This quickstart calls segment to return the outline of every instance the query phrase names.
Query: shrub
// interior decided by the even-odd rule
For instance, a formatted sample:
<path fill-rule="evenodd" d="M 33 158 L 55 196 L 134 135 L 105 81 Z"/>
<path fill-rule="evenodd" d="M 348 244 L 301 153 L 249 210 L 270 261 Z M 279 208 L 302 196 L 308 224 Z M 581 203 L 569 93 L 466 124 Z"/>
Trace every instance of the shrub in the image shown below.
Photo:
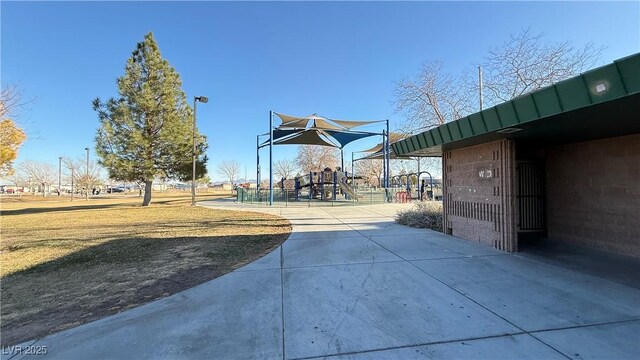
<path fill-rule="evenodd" d="M 443 207 L 441 202 L 419 202 L 411 209 L 401 211 L 395 215 L 395 219 L 398 223 L 409 226 L 419 228 L 426 228 L 441 232 L 443 231 Z"/>

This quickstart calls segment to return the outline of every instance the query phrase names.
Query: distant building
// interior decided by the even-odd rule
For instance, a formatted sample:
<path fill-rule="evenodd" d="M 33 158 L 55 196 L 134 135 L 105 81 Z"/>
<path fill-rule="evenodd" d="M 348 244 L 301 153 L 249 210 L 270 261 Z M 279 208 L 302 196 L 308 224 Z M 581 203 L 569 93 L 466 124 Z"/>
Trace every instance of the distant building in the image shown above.
<path fill-rule="evenodd" d="M 229 183 L 224 183 L 222 184 L 215 184 L 213 187 L 214 190 L 222 190 L 229 191 L 234 189 L 233 185 Z"/>

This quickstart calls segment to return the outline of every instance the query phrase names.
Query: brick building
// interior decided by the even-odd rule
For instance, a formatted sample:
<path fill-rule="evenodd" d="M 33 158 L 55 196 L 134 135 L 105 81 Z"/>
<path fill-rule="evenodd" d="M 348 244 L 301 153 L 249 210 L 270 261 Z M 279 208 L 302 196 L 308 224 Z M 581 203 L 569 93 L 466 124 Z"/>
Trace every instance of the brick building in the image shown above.
<path fill-rule="evenodd" d="M 636 54 L 548 87 L 391 144 L 393 151 L 400 156 L 441 156 L 443 160 L 444 206 L 444 227 L 446 233 L 465 239 L 486 244 L 513 253 L 525 241 L 536 241 L 541 238 L 573 243 L 640 257 L 640 54 Z"/>

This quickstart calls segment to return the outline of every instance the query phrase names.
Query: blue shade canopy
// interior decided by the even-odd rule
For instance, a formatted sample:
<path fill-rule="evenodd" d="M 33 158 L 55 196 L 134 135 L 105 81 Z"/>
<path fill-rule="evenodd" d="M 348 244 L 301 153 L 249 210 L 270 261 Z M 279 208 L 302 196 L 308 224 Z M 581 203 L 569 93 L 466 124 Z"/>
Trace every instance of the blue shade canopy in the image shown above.
<path fill-rule="evenodd" d="M 351 142 L 364 138 L 372 136 L 380 135 L 381 134 L 366 132 L 356 132 L 344 131 L 324 130 L 323 132 L 327 134 L 337 141 L 340 145 L 340 147 L 344 147 Z"/>
<path fill-rule="evenodd" d="M 283 122 L 273 130 L 272 139 L 266 141 L 258 147 L 268 146 L 272 140 L 273 145 L 295 144 L 300 145 L 312 145 L 327 146 L 341 148 L 354 141 L 371 136 L 382 135 L 378 133 L 358 131 L 351 131 L 352 128 L 369 124 L 376 123 L 382 121 L 359 121 L 337 120 L 331 119 L 314 114 L 302 117 L 282 114 L 275 112 L 273 113 Z"/>
<path fill-rule="evenodd" d="M 340 147 L 333 143 L 328 139 L 320 135 L 324 135 L 322 131 L 315 130 L 310 129 L 310 130 L 299 131 L 299 134 L 294 135 L 283 139 L 274 141 L 275 146 L 276 145 L 294 144 L 299 145 L 314 145 L 334 147 Z"/>
<path fill-rule="evenodd" d="M 273 140 L 275 141 L 282 138 L 289 136 L 296 133 L 300 133 L 302 131 L 295 129 L 277 129 L 273 130 Z"/>
<path fill-rule="evenodd" d="M 364 138 L 372 136 L 378 136 L 381 134 L 366 132 L 354 132 L 342 130 L 324 130 L 316 128 L 309 128 L 307 129 L 275 129 L 273 132 L 274 145 L 291 144 L 328 146 L 342 148 L 351 142 Z M 269 139 L 260 145 L 260 147 L 269 145 Z"/>

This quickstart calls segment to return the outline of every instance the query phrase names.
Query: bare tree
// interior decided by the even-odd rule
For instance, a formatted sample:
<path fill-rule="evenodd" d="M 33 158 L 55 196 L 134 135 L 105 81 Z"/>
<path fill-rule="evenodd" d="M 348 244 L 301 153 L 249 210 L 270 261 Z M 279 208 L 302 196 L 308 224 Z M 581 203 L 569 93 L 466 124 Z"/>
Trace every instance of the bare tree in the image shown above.
<path fill-rule="evenodd" d="M 415 173 L 417 171 L 416 162 L 412 159 L 397 159 L 391 162 L 392 175 L 403 175 L 411 173 Z"/>
<path fill-rule="evenodd" d="M 395 91 L 395 104 L 397 112 L 404 112 L 407 118 L 400 130 L 405 133 L 413 133 L 427 130 L 458 118 L 469 112 L 471 108 L 466 88 L 461 86 L 461 79 L 443 72 L 443 63 L 439 61 L 423 63 L 415 78 L 407 78 L 397 83 Z"/>
<path fill-rule="evenodd" d="M 530 30 L 524 30 L 508 39 L 502 46 L 490 50 L 481 65 L 484 74 L 483 89 L 485 107 L 489 107 L 539 89 L 575 75 L 595 65 L 599 60 L 602 50 L 591 44 L 576 49 L 567 42 L 554 43 L 545 41 L 542 34 L 532 35 Z M 400 127 L 401 131 L 408 133 L 424 131 L 465 116 L 479 109 L 479 84 L 477 80 L 477 70 L 464 72 L 456 76 L 444 73 L 442 61 L 425 62 L 414 77 L 400 81 L 396 85 L 394 102 L 396 106 L 396 111 L 405 113 L 407 119 Z"/>
<path fill-rule="evenodd" d="M 335 148 L 326 146 L 310 145 L 299 145 L 296 160 L 299 168 L 302 172 L 307 173 L 314 171 L 320 171 L 327 167 L 334 169 L 339 165 L 339 151 Z"/>
<path fill-rule="evenodd" d="M 43 162 L 30 161 L 26 161 L 20 164 L 20 170 L 25 176 L 29 178 L 30 185 L 38 184 L 42 193 L 45 197 L 49 187 L 57 178 L 57 173 L 51 165 Z"/>
<path fill-rule="evenodd" d="M 502 46 L 491 49 L 482 66 L 484 73 L 484 86 L 489 104 L 494 105 L 540 89 L 576 75 L 595 66 L 600 58 L 603 49 L 590 44 L 575 49 L 568 41 L 556 43 L 545 41 L 543 34 L 532 34 L 530 29 L 526 29 L 517 34 L 511 36 Z"/>
<path fill-rule="evenodd" d="M 383 160 L 371 159 L 363 159 L 355 162 L 355 174 L 362 177 L 366 179 L 368 183 L 377 186 L 381 184 L 382 175 L 383 171 Z"/>
<path fill-rule="evenodd" d="M 63 158 L 63 162 L 65 170 L 65 177 L 68 182 L 72 182 L 76 188 L 81 188 L 85 194 L 87 196 L 94 187 L 102 185 L 104 182 L 101 176 L 101 168 L 96 162 L 89 162 L 89 167 L 87 172 L 87 164 L 86 159 L 82 158 L 73 159 L 67 158 Z"/>
<path fill-rule="evenodd" d="M 11 174 L 6 177 L 6 179 L 12 183 L 16 188 L 21 186 L 25 186 L 28 184 L 28 180 L 24 173 L 23 173 L 20 168 L 19 171 L 15 171 Z"/>
<path fill-rule="evenodd" d="M 431 174 L 433 178 L 442 178 L 442 157 L 420 157 L 419 162 L 421 171 L 426 171 Z"/>
<path fill-rule="evenodd" d="M 274 165 L 274 170 L 277 179 L 286 178 L 284 179 L 289 179 L 295 175 L 297 171 L 298 166 L 297 165 L 297 161 L 293 159 L 283 159 L 275 162 Z"/>
<path fill-rule="evenodd" d="M 10 118 L 14 119 L 18 117 L 18 113 L 29 103 L 34 100 L 25 101 L 20 91 L 16 85 L 8 85 L 0 89 L 0 119 L 5 119 Z"/>
<path fill-rule="evenodd" d="M 406 159 L 399 159 L 392 162 L 392 171 L 395 171 L 399 175 L 428 171 L 434 178 L 441 178 L 442 174 L 442 161 L 441 157 L 413 157 Z"/>
<path fill-rule="evenodd" d="M 238 162 L 234 160 L 225 160 L 218 165 L 218 173 L 228 178 L 232 186 L 235 180 L 240 171 L 240 166 Z"/>

